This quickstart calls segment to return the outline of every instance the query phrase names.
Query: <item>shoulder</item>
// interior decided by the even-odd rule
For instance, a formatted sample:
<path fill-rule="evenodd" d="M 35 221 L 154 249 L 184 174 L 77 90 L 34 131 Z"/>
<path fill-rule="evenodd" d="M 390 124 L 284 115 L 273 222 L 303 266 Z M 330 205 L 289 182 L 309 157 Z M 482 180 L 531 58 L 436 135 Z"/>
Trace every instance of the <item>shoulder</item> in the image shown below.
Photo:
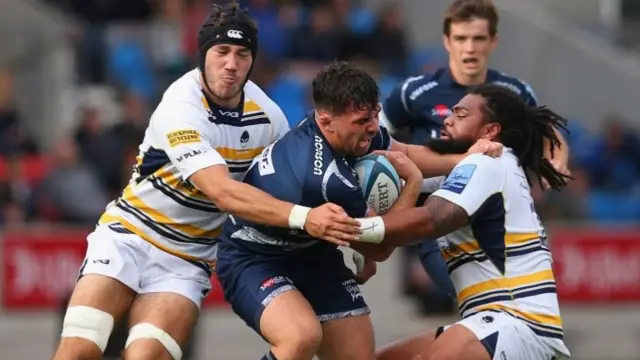
<path fill-rule="evenodd" d="M 404 92 L 407 98 L 411 101 L 415 100 L 419 97 L 427 94 L 437 88 L 440 84 L 439 79 L 441 70 L 435 71 L 437 72 L 423 74 L 423 75 L 406 79 L 403 85 L 405 87 Z"/>
<path fill-rule="evenodd" d="M 262 111 L 273 121 L 284 122 L 288 124 L 286 117 L 280 107 L 256 84 L 249 80 L 244 87 L 245 96 L 246 100 L 254 103 L 258 107 L 253 111 Z"/>
<path fill-rule="evenodd" d="M 469 178 L 477 172 L 482 174 L 481 176 L 491 179 L 491 176 L 499 175 L 504 171 L 505 165 L 505 155 L 498 158 L 493 158 L 483 154 L 471 154 L 458 163 L 452 172 L 449 177 L 455 174 L 459 176 L 463 176 Z"/>
<path fill-rule="evenodd" d="M 188 124 L 192 126 L 196 126 L 200 125 L 204 127 L 210 124 L 208 106 L 200 87 L 198 70 L 196 69 L 186 74 L 182 77 L 174 82 L 164 93 L 160 102 L 151 117 L 149 126 L 153 128 L 168 126 L 174 128 L 178 127 L 182 124 Z"/>
<path fill-rule="evenodd" d="M 492 79 L 491 83 L 508 88 L 517 93 L 518 95 L 526 100 L 531 98 L 535 101 L 537 101 L 535 94 L 532 88 L 529 84 L 522 80 L 518 78 L 496 70 L 490 69 L 489 74 Z"/>

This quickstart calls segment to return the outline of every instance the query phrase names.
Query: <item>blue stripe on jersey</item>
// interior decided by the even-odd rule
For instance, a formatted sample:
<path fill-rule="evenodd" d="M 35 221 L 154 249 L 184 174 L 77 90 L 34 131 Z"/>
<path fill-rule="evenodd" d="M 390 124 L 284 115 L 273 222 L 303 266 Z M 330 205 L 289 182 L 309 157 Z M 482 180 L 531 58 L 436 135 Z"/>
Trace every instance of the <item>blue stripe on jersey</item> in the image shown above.
<path fill-rule="evenodd" d="M 139 183 L 154 173 L 165 165 L 170 163 L 170 159 L 164 151 L 156 149 L 152 147 L 142 154 L 142 162 L 136 166 L 140 176 L 137 178 L 136 182 Z"/>

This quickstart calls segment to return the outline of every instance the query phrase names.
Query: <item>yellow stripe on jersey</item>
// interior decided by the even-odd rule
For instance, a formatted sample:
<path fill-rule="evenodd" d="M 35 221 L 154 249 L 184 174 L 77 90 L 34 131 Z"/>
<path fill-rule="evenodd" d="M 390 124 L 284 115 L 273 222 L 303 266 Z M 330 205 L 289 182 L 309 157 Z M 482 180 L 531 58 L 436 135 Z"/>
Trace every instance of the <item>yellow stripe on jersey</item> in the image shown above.
<path fill-rule="evenodd" d="M 477 296 L 489 291 L 503 289 L 508 290 L 527 285 L 532 285 L 540 282 L 554 280 L 554 278 L 552 270 L 546 270 L 527 275 L 509 278 L 503 278 L 493 279 L 475 284 L 462 289 L 458 294 L 458 304 L 462 303 L 471 297 Z"/>
<path fill-rule="evenodd" d="M 243 112 L 243 113 L 247 113 L 251 112 L 262 111 L 262 108 L 256 103 L 252 101 L 247 101 L 244 103 Z"/>
<path fill-rule="evenodd" d="M 220 233 L 220 229 L 218 228 L 211 230 L 204 229 L 188 224 L 178 224 L 172 219 L 152 208 L 135 195 L 132 190 L 131 185 L 130 185 L 125 188 L 122 197 L 122 199 L 151 218 L 156 223 L 165 225 L 186 235 L 193 238 L 216 238 Z"/>
<path fill-rule="evenodd" d="M 478 242 L 474 239 L 451 247 L 446 249 L 442 249 L 441 253 L 445 260 L 448 261 L 467 255 L 481 255 L 483 252 Z M 509 249 L 510 246 L 517 246 L 525 244 L 525 243 L 539 238 L 539 234 L 535 233 L 507 233 L 504 237 L 505 251 Z"/>
<path fill-rule="evenodd" d="M 154 176 L 160 179 L 167 185 L 188 197 L 209 202 L 210 202 L 210 199 L 196 187 L 188 184 L 182 181 L 180 177 L 167 167 L 165 167 L 157 171 L 153 176 Z"/>
<path fill-rule="evenodd" d="M 555 315 L 535 313 L 525 312 L 521 310 L 499 304 L 489 304 L 477 308 L 476 311 L 491 310 L 500 310 L 508 312 L 520 317 L 528 320 L 533 322 L 557 327 L 562 328 L 562 320 L 560 316 Z"/>
<path fill-rule="evenodd" d="M 152 244 L 152 245 L 165 252 L 183 259 L 195 261 L 202 261 L 208 263 L 213 268 L 215 268 L 215 261 L 209 261 L 200 259 L 179 251 L 171 249 L 154 240 L 153 239 L 124 218 L 104 213 L 99 220 L 99 224 L 102 225 L 113 223 L 118 223 L 128 230 L 144 240 Z M 221 230 L 221 227 L 216 229 L 220 234 Z"/>
<path fill-rule="evenodd" d="M 249 160 L 253 160 L 256 156 L 260 154 L 265 147 L 261 147 L 248 149 L 239 150 L 225 147 L 220 147 L 215 149 L 225 160 L 236 161 Z"/>
<path fill-rule="evenodd" d="M 505 236 L 505 246 L 511 246 L 520 245 L 529 241 L 537 239 L 541 236 L 537 233 L 507 233 Z"/>

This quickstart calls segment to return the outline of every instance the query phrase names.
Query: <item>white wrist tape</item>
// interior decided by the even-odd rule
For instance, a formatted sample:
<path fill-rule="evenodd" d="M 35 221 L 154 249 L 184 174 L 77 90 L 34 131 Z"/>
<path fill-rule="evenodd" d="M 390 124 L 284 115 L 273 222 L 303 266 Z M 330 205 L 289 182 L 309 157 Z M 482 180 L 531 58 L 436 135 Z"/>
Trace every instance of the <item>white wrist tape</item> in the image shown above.
<path fill-rule="evenodd" d="M 289 217 L 289 227 L 293 229 L 297 229 L 304 230 L 304 225 L 305 225 L 308 214 L 311 210 L 311 208 L 298 205 L 295 205 L 291 211 Z"/>
<path fill-rule="evenodd" d="M 361 224 L 360 228 L 362 232 L 359 236 L 358 241 L 363 242 L 373 243 L 377 244 L 382 242 L 384 238 L 385 232 L 385 227 L 384 222 L 380 216 L 375 216 L 377 217 L 361 218 L 355 219 Z"/>

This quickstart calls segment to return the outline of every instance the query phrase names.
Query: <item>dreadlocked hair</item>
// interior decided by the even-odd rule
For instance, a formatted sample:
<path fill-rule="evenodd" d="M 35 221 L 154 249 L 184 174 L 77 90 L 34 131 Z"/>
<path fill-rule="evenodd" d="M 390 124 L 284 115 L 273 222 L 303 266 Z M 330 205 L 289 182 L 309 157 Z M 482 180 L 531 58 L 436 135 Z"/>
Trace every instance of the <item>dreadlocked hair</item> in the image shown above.
<path fill-rule="evenodd" d="M 549 141 L 550 150 L 552 155 L 555 147 L 562 146 L 554 129 L 560 129 L 567 131 L 567 120 L 551 110 L 543 106 L 529 106 L 513 91 L 502 86 L 490 84 L 484 84 L 470 89 L 469 94 L 475 94 L 483 97 L 485 101 L 484 111 L 487 122 L 500 124 L 501 130 L 498 136 L 500 142 L 506 147 L 511 148 L 518 159 L 519 163 L 525 170 L 529 184 L 533 175 L 541 186 L 542 180 L 546 180 L 551 188 L 559 190 L 566 186 L 569 176 L 559 173 L 545 157 L 545 140 Z"/>

